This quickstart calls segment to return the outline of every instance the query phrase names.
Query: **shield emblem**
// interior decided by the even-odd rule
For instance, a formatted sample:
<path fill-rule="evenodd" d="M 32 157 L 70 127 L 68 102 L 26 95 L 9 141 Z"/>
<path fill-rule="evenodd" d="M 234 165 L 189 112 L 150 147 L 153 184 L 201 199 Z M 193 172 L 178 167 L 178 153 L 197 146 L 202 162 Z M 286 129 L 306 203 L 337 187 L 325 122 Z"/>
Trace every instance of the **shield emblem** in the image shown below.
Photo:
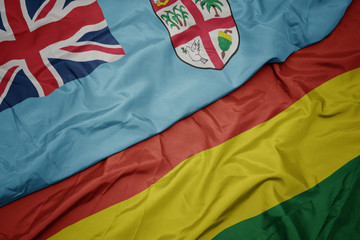
<path fill-rule="evenodd" d="M 227 0 L 150 0 L 155 13 L 167 29 L 171 38 L 172 44 L 178 57 L 183 61 L 195 67 L 200 68 L 222 69 L 236 52 L 239 46 L 240 40 L 236 24 L 233 18 L 230 6 Z"/>

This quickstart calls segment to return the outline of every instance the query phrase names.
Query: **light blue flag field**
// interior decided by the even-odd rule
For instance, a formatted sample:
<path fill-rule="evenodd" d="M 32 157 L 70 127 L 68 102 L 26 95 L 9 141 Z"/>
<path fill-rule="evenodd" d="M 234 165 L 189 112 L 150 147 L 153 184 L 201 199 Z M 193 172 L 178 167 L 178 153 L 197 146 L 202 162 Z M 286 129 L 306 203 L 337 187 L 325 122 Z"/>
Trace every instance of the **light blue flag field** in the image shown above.
<path fill-rule="evenodd" d="M 220 0 L 216 1 L 204 0 L 59 0 L 55 1 L 35 0 L 0 0 L 0 202 L 1 206 L 62 180 L 102 160 L 107 157 L 169 128 L 172 124 L 224 96 L 240 86 L 267 62 L 283 62 L 293 52 L 323 39 L 334 29 L 352 0 Z"/>

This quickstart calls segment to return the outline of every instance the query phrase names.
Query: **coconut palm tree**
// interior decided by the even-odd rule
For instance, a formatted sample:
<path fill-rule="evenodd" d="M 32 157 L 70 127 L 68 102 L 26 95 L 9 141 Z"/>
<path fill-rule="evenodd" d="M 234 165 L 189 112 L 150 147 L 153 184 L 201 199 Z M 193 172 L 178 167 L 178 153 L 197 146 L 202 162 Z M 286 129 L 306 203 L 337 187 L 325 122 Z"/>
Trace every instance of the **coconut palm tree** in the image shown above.
<path fill-rule="evenodd" d="M 223 6 L 223 3 L 218 0 L 195 0 L 195 4 L 196 3 L 200 2 L 201 8 L 204 9 L 205 4 L 206 6 L 206 8 L 210 14 L 210 9 L 213 8 L 215 12 L 215 17 L 220 17 L 218 13 L 217 8 L 221 13 L 222 11 L 221 6 Z"/>

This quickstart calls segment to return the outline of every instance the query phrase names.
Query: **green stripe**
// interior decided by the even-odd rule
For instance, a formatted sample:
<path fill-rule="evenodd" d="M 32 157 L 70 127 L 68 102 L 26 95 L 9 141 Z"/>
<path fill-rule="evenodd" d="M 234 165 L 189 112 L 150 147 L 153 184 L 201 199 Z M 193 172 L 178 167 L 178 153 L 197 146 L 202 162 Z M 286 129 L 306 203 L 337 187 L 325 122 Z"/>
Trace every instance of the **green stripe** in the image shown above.
<path fill-rule="evenodd" d="M 345 240 L 360 239 L 360 155 L 358 157 L 349 162 L 329 177 L 317 185 L 307 191 L 280 204 L 257 216 L 236 224 L 226 229 L 216 236 L 213 240 L 235 240 L 233 239 L 268 240 L 282 239 L 291 240 L 334 239 Z"/>

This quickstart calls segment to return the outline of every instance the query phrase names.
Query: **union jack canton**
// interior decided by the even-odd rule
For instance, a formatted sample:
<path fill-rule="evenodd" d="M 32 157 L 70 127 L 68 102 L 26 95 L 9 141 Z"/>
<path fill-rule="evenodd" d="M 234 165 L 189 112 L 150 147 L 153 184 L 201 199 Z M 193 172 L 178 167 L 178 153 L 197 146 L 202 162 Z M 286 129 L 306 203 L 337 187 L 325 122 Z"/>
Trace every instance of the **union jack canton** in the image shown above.
<path fill-rule="evenodd" d="M 110 32 L 106 21 L 96 0 L 0 0 L 0 111 L 13 106 L 29 97 L 41 97 L 46 96 L 65 83 L 88 75 L 98 66 L 103 63 L 116 61 L 126 54 L 117 41 Z"/>

